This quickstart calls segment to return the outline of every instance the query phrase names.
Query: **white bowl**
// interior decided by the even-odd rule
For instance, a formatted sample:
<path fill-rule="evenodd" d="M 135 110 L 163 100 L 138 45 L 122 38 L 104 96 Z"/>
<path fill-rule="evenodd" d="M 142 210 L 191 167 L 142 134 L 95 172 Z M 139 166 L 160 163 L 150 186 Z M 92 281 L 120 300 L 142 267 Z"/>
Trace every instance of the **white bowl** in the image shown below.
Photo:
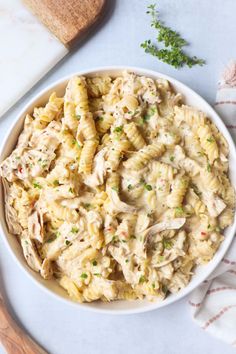
<path fill-rule="evenodd" d="M 1 204 L 0 209 L 1 233 L 6 243 L 18 266 L 22 268 L 38 286 L 56 299 L 62 300 L 63 302 L 76 308 L 91 310 L 96 312 L 114 314 L 130 314 L 149 311 L 168 305 L 178 300 L 188 294 L 206 279 L 217 266 L 225 254 L 230 245 L 235 233 L 236 226 L 236 222 L 225 231 L 225 238 L 213 259 L 206 265 L 197 267 L 196 271 L 187 287 L 175 294 L 169 295 L 165 300 L 161 301 L 149 302 L 145 300 L 129 301 L 115 301 L 110 303 L 96 302 L 79 304 L 70 300 L 65 291 L 57 284 L 55 280 L 45 280 L 37 273 L 33 271 L 28 267 L 19 244 L 16 237 L 8 232 L 5 220 L 4 213 L 3 190 L 1 184 L 0 195 Z M 184 97 L 185 103 L 196 107 L 205 112 L 212 120 L 228 141 L 230 150 L 230 158 L 229 156 L 231 182 L 236 186 L 236 151 L 234 143 L 227 129 L 221 119 L 208 103 L 195 92 L 180 82 L 160 73 L 144 69 L 133 67 L 101 67 L 86 71 L 77 72 L 59 80 L 53 84 L 47 87 L 28 103 L 27 105 L 19 114 L 7 135 L 0 149 L 0 161 L 3 161 L 12 151 L 23 126 L 23 123 L 26 113 L 31 113 L 34 107 L 42 105 L 48 100 L 50 94 L 54 91 L 59 95 L 63 95 L 65 87 L 70 77 L 74 75 L 87 75 L 91 76 L 98 75 L 110 75 L 114 77 L 121 74 L 123 70 L 132 71 L 139 75 L 143 75 L 153 78 L 163 78 L 169 80 L 176 91 L 182 93 Z"/>

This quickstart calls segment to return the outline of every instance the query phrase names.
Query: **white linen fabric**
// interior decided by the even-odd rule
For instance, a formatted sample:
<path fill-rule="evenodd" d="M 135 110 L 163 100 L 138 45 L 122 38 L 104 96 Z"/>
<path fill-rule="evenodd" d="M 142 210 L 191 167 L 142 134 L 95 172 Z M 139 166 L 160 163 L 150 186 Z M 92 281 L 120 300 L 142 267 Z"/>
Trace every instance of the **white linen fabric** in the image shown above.
<path fill-rule="evenodd" d="M 194 321 L 205 330 L 215 336 L 235 346 L 236 346 L 236 240 L 234 240 L 229 250 L 217 268 L 206 281 L 203 282 L 196 290 L 192 292 L 189 298 L 189 303 Z M 234 140 L 236 143 L 236 62 L 231 62 L 224 72 L 218 86 L 216 98 L 215 108 L 229 129 Z"/>

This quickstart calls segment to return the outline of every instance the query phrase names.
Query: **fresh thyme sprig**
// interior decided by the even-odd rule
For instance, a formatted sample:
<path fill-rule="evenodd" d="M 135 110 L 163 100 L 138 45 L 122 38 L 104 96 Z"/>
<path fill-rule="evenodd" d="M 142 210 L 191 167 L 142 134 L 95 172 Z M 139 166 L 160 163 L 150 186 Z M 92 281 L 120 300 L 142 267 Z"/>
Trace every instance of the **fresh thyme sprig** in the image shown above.
<path fill-rule="evenodd" d="M 166 26 L 158 19 L 159 13 L 156 9 L 156 3 L 148 6 L 147 14 L 150 14 L 152 19 L 151 26 L 155 28 L 158 32 L 157 39 L 158 43 L 163 43 L 165 48 L 160 49 L 154 44 L 149 40 L 144 41 L 141 45 L 142 48 L 144 48 L 145 52 L 157 57 L 160 60 L 176 68 L 179 68 L 185 65 L 191 68 L 192 66 L 197 65 L 202 66 L 206 62 L 202 59 L 200 59 L 195 56 L 191 57 L 187 55 L 183 52 L 182 48 L 188 44 L 186 40 L 181 37 L 179 33 Z"/>

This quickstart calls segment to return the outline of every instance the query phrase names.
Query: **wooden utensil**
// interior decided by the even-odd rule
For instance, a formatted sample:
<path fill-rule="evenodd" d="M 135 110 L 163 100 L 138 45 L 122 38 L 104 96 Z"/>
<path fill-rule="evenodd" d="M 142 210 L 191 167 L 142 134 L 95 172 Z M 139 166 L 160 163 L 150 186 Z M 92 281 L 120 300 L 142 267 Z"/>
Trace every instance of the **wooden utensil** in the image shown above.
<path fill-rule="evenodd" d="M 105 0 L 30 0 L 24 0 L 24 2 L 40 20 L 65 46 L 69 49 L 77 43 L 78 39 L 80 39 L 96 21 L 100 18 L 104 8 Z"/>
<path fill-rule="evenodd" d="M 45 351 L 28 336 L 18 325 L 9 313 L 0 293 L 0 340 L 6 350 L 7 354 L 47 354 L 47 352 Z"/>
<path fill-rule="evenodd" d="M 1 62 L 0 68 L 1 88 L 2 86 L 0 105 L 0 117 L 4 113 L 53 67 L 65 56 L 69 53 L 70 49 L 83 40 L 91 31 L 95 22 L 101 22 L 102 18 L 112 6 L 113 0 L 22 0 L 4 0 L 0 0 L 0 11 L 1 9 L 0 24 Z M 31 15 L 32 11 L 36 16 Z"/>

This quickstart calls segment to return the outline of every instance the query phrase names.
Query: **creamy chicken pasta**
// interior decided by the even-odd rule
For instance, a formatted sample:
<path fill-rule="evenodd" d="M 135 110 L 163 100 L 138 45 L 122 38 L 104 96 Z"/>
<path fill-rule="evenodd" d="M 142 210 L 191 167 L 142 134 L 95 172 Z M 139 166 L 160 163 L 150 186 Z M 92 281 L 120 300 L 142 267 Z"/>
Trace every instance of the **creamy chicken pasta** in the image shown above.
<path fill-rule="evenodd" d="M 163 79 L 154 79 L 125 72 L 119 77 L 74 77 L 68 82 L 64 97 L 59 97 L 53 92 L 45 106 L 35 108 L 33 113 L 26 116 L 23 131 L 20 135 L 15 150 L 1 163 L 1 174 L 5 191 L 6 218 L 10 232 L 18 236 L 27 264 L 45 279 L 54 277 L 73 299 L 83 303 L 100 299 L 106 301 L 120 299 L 163 298 L 169 293 L 174 293 L 185 287 L 189 282 L 196 266 L 211 260 L 223 239 L 222 230 L 232 223 L 234 212 L 234 191 L 228 176 L 228 144 L 217 128 L 204 113 L 183 104 L 181 94 L 174 92 L 169 82 Z"/>

